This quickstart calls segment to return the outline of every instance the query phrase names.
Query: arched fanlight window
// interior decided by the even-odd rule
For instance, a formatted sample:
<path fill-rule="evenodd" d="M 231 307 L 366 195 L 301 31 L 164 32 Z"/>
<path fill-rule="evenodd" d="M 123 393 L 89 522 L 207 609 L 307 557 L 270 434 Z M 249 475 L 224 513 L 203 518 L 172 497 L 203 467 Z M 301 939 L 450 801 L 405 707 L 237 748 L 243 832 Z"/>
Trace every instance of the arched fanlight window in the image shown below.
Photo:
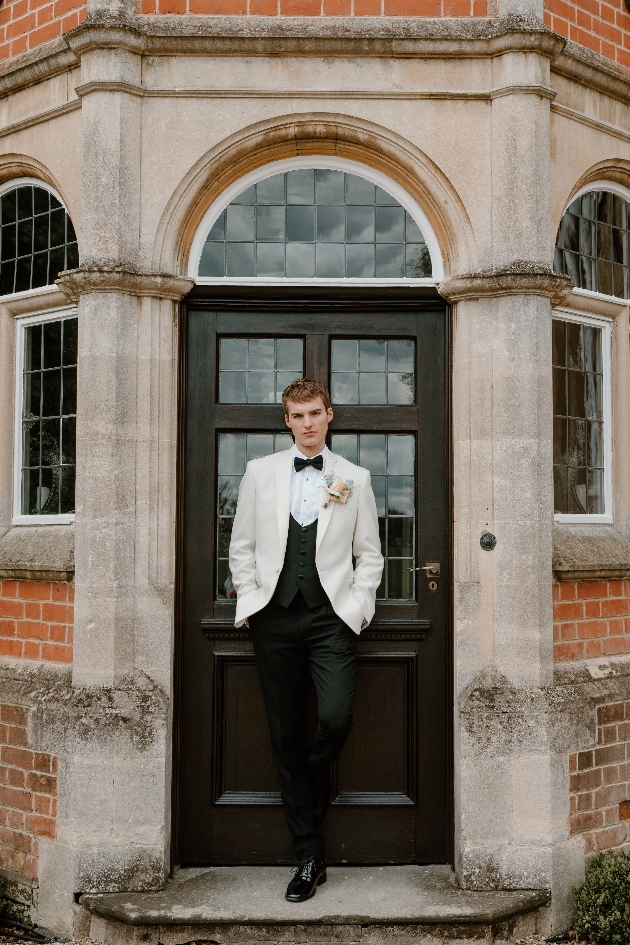
<path fill-rule="evenodd" d="M 79 263 L 76 235 L 68 213 L 57 197 L 46 187 L 27 182 L 3 191 L 0 198 L 0 295 L 7 295 L 53 284 L 60 271 L 77 267 Z"/>
<path fill-rule="evenodd" d="M 410 212 L 383 188 L 361 176 L 341 170 L 309 167 L 275 174 L 244 189 L 221 211 L 211 227 L 201 250 L 197 276 L 203 278 L 370 279 L 416 279 L 433 277 L 431 256 L 424 236 Z"/>
<path fill-rule="evenodd" d="M 554 259 L 554 270 L 569 276 L 576 287 L 620 298 L 630 298 L 628 240 L 628 231 L 630 227 L 629 201 L 617 193 L 602 189 L 588 191 L 575 198 L 563 215 L 558 231 Z"/>

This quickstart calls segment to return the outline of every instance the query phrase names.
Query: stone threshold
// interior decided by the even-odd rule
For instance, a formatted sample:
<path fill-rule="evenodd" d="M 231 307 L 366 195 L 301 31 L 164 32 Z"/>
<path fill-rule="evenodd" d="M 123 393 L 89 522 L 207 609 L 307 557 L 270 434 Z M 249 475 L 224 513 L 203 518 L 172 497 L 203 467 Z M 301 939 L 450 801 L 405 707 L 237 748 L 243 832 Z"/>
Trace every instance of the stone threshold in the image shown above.
<path fill-rule="evenodd" d="M 91 914 L 90 938 L 113 945 L 134 942 L 152 942 L 167 945 L 195 941 L 222 943 L 252 942 L 377 941 L 394 937 L 399 945 L 406 939 L 417 941 L 448 940 L 451 945 L 476 939 L 487 942 L 516 941 L 516 937 L 542 930 L 541 922 L 549 896 L 547 891 L 525 890 L 470 891 L 460 889 L 449 866 L 329 867 L 328 880 L 309 901 L 299 904 L 286 903 L 284 892 L 292 873 L 285 867 L 223 867 L 179 870 L 162 891 L 142 893 L 84 894 L 79 901 Z"/>

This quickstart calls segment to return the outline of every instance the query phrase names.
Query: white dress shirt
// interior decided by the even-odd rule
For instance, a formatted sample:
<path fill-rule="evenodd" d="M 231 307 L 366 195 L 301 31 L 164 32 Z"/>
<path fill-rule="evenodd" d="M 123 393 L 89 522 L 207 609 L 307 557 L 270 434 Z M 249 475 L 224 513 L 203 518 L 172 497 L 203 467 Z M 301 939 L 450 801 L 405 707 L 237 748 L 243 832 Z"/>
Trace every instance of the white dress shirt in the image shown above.
<path fill-rule="evenodd" d="M 326 445 L 319 455 L 323 456 L 323 468 L 320 472 L 312 466 L 308 466 L 298 472 L 293 467 L 292 471 L 290 501 L 291 516 L 302 526 L 306 526 L 317 520 L 318 516 L 321 497 L 321 489 L 329 451 Z M 307 458 L 294 444 L 292 450 L 292 457 Z"/>

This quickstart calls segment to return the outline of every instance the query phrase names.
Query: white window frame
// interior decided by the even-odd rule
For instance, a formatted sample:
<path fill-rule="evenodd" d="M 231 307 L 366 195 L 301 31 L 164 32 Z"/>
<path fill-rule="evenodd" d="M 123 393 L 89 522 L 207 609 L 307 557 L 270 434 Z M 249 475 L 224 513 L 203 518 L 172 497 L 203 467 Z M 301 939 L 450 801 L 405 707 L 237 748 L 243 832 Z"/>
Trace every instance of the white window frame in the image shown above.
<path fill-rule="evenodd" d="M 9 192 L 23 186 L 36 186 L 47 191 L 51 194 L 60 202 L 66 213 L 70 216 L 64 200 L 56 190 L 44 181 L 38 178 L 23 177 L 9 180 L 0 186 L 0 198 Z M 21 291 L 0 296 L 0 303 L 46 292 L 55 287 L 53 282 L 49 285 Z"/>
<path fill-rule="evenodd" d="M 612 323 L 610 318 L 582 313 L 567 307 L 557 307 L 552 310 L 552 317 L 569 322 L 591 325 L 602 331 L 603 418 L 604 426 L 603 448 L 604 452 L 604 513 L 592 513 L 576 514 L 554 513 L 554 521 L 564 524 L 613 524 L 612 462 Z M 608 298 L 597 293 L 596 297 Z M 618 303 L 623 300 L 615 299 Z"/>
<path fill-rule="evenodd" d="M 203 218 L 191 246 L 188 268 L 188 275 L 199 285 L 335 285 L 360 285 L 373 286 L 398 285 L 435 287 L 444 277 L 443 260 L 438 241 L 426 216 L 420 207 L 401 186 L 381 172 L 361 163 L 342 158 L 312 155 L 281 160 L 264 165 L 245 175 L 229 186 L 212 204 Z M 379 186 L 397 200 L 412 217 L 422 232 L 432 262 L 432 276 L 420 278 L 313 278 L 243 277 L 200 277 L 198 273 L 201 256 L 206 239 L 217 218 L 234 198 L 254 184 L 271 176 L 298 169 L 323 169 L 336 170 L 357 175 Z"/>
<path fill-rule="evenodd" d="M 78 317 L 78 309 L 74 304 L 57 308 L 52 308 L 34 315 L 16 316 L 15 404 L 14 427 L 14 466 L 13 509 L 12 526 L 31 526 L 57 524 L 68 524 L 75 521 L 75 513 L 36 515 L 26 515 L 21 512 L 22 492 L 22 424 L 23 398 L 23 376 L 25 329 L 29 326 Z M 19 296 L 25 296 L 24 292 Z"/>

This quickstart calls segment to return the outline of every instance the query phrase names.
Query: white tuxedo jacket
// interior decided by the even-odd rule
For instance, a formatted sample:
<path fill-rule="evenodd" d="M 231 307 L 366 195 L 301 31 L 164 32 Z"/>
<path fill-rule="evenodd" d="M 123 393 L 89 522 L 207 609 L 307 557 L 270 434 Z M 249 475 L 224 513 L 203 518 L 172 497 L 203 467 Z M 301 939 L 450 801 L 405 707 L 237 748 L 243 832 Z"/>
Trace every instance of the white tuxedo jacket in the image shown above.
<path fill-rule="evenodd" d="M 321 583 L 337 615 L 358 634 L 374 616 L 376 591 L 380 583 L 384 562 L 381 553 L 376 505 L 368 471 L 329 452 L 323 475 L 333 470 L 343 481 L 354 480 L 352 494 L 346 505 L 327 501 L 327 491 L 322 487 L 316 538 L 316 565 Z M 236 513 L 233 525 L 229 556 L 232 581 L 237 593 L 236 626 L 241 627 L 250 616 L 265 607 L 272 598 L 284 563 L 290 516 L 290 499 L 293 453 L 291 449 L 249 462 L 241 482 Z M 353 555 L 357 563 L 353 570 Z"/>

